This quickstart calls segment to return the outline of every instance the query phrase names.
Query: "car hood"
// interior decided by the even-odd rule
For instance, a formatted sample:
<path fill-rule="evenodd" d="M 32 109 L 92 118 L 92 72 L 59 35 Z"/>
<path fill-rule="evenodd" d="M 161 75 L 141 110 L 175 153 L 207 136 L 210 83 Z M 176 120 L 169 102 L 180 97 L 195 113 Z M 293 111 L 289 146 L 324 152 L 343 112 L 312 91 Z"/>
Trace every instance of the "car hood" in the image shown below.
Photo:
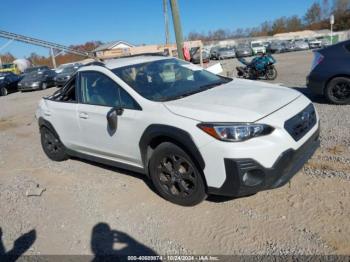
<path fill-rule="evenodd" d="M 299 92 L 289 88 L 250 80 L 234 79 L 233 81 L 193 95 L 180 99 L 164 102 L 164 105 L 173 113 L 185 117 L 204 122 L 254 122 L 262 118 L 283 107 L 301 95 Z"/>

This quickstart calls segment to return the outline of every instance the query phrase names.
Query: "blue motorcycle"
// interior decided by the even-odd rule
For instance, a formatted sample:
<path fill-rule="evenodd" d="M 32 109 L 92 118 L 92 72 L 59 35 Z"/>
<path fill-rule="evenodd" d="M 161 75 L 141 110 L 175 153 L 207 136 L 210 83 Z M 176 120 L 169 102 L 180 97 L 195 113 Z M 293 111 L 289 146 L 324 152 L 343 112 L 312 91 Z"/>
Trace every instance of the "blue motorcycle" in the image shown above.
<path fill-rule="evenodd" d="M 245 66 L 236 67 L 238 77 L 241 77 L 247 79 L 257 79 L 264 78 L 268 80 L 272 80 L 276 79 L 277 75 L 277 71 L 274 65 L 277 61 L 269 54 L 263 54 L 256 57 L 249 62 L 244 59 L 245 58 L 240 58 L 238 59 L 241 63 L 245 65 Z"/>

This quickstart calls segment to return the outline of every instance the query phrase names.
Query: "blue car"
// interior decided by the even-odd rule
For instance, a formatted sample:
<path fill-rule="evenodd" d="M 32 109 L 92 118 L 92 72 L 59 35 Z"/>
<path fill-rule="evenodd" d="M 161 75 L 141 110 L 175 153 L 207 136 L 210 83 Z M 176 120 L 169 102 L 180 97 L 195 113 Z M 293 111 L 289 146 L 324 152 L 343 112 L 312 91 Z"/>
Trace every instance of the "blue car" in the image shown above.
<path fill-rule="evenodd" d="M 315 51 L 314 52 L 314 59 L 312 65 L 312 69 L 307 79 L 307 87 L 315 94 L 325 96 L 329 102 L 340 105 L 345 104 L 350 104 L 350 40 L 349 40 Z"/>

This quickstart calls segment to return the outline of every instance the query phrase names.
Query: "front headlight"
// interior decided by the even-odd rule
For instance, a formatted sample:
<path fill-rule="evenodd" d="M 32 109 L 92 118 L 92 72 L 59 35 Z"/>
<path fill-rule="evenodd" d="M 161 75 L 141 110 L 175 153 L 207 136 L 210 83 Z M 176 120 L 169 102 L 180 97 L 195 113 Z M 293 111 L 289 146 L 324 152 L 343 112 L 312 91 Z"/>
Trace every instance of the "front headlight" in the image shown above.
<path fill-rule="evenodd" d="M 247 140 L 252 138 L 269 134 L 275 129 L 270 126 L 264 124 L 242 123 L 202 123 L 197 125 L 203 131 L 215 138 L 222 141 L 233 142 L 238 142 Z"/>

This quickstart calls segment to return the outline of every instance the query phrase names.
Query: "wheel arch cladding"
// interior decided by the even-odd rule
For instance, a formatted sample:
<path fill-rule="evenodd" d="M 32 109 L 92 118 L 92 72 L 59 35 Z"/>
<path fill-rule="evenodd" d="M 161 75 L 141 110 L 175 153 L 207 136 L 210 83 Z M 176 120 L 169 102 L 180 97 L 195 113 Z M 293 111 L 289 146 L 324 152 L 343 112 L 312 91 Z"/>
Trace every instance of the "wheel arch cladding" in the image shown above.
<path fill-rule="evenodd" d="M 139 144 L 142 160 L 146 171 L 148 174 L 148 164 L 152 150 L 162 142 L 171 142 L 177 145 L 183 149 L 187 153 L 188 153 L 193 160 L 198 166 L 202 171 L 205 167 L 205 163 L 202 156 L 189 133 L 181 129 L 175 127 L 164 125 L 154 124 L 147 127 L 141 137 Z"/>
<path fill-rule="evenodd" d="M 39 130 L 44 127 L 48 129 L 52 132 L 59 138 L 59 136 L 52 124 L 50 122 L 46 120 L 42 117 L 40 117 L 38 121 L 39 126 Z"/>

